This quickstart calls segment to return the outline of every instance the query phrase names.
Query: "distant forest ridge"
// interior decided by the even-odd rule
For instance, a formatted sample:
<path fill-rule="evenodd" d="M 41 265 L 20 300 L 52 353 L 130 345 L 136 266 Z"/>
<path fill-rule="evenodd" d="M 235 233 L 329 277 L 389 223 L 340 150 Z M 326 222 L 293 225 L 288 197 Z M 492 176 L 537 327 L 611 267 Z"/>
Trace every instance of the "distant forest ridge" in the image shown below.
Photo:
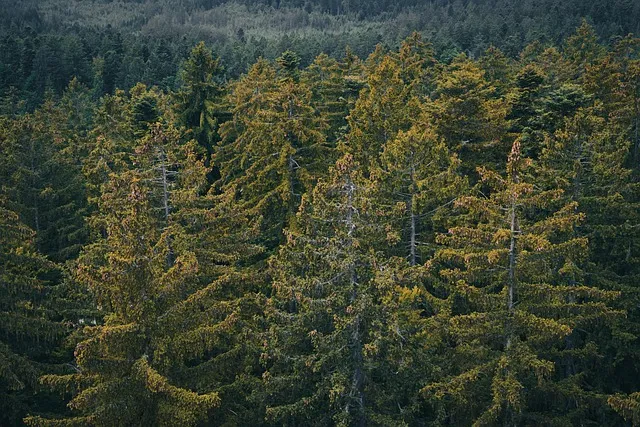
<path fill-rule="evenodd" d="M 462 51 L 471 57 L 479 57 L 491 46 L 497 47 L 509 57 L 515 58 L 528 44 L 559 45 L 585 19 L 593 26 L 602 43 L 609 45 L 618 38 L 640 33 L 640 2 L 632 0 L 523 0 L 458 0 L 454 1 L 384 0 L 291 0 L 283 1 L 261 0 L 184 0 L 178 1 L 160 0 L 112 1 L 102 0 L 0 0 L 0 94 L 14 88 L 31 109 L 42 102 L 45 91 L 50 90 L 59 95 L 74 76 L 88 86 L 102 85 L 104 93 L 112 93 L 116 87 L 127 89 L 140 82 L 166 90 L 178 88 L 177 71 L 196 42 L 205 41 L 220 59 L 227 78 L 237 78 L 260 57 L 274 59 L 287 50 L 298 52 L 302 66 L 309 65 L 317 55 L 323 52 L 340 59 L 348 47 L 361 58 L 367 57 L 378 44 L 394 50 L 412 31 L 419 31 L 433 45 L 436 56 L 441 62 L 448 63 Z"/>

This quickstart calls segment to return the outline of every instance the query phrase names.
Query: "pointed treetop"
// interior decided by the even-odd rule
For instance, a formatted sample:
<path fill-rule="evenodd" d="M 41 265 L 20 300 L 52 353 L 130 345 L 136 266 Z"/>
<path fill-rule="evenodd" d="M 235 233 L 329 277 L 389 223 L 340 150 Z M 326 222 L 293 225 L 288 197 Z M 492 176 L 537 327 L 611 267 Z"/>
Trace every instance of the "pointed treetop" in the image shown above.
<path fill-rule="evenodd" d="M 293 78 L 297 77 L 298 73 L 298 69 L 300 65 L 300 59 L 299 55 L 295 51 L 287 50 L 282 53 L 282 55 L 276 59 L 276 63 L 278 64 L 282 71 L 284 77 L 289 78 Z"/>

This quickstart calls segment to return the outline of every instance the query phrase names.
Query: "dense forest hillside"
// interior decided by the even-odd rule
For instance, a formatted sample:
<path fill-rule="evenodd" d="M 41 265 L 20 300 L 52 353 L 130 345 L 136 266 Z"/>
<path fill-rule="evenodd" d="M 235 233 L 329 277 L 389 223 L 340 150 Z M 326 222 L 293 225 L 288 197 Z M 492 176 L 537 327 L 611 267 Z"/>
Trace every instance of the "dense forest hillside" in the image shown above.
<path fill-rule="evenodd" d="M 166 89 L 176 89 L 180 84 L 177 72 L 192 46 L 203 39 L 221 59 L 225 77 L 236 78 L 260 57 L 273 60 L 289 48 L 299 54 L 303 66 L 309 65 L 319 53 L 340 59 L 347 46 L 361 58 L 367 57 L 379 43 L 393 50 L 413 31 L 420 31 L 433 44 L 437 58 L 446 64 L 461 52 L 477 59 L 490 45 L 496 47 L 513 59 L 530 43 L 537 41 L 546 46 L 560 44 L 586 17 L 604 43 L 610 45 L 618 37 L 640 33 L 640 3 L 632 0 L 568 0 L 564 1 L 462 0 L 395 1 L 381 0 L 254 0 L 236 1 L 214 0 L 132 0 L 118 1 L 96 0 L 0 0 L 0 91 L 13 86 L 22 93 L 29 109 L 42 102 L 46 89 L 52 89 L 59 95 L 74 76 L 99 94 L 112 93 L 116 87 L 126 89 L 140 82 Z"/>
<path fill-rule="evenodd" d="M 0 0 L 0 317 L 0 426 L 634 426 L 640 423 L 640 38 L 640 3 L 633 1 L 328 0 L 308 1 L 138 0 L 134 1 Z"/>

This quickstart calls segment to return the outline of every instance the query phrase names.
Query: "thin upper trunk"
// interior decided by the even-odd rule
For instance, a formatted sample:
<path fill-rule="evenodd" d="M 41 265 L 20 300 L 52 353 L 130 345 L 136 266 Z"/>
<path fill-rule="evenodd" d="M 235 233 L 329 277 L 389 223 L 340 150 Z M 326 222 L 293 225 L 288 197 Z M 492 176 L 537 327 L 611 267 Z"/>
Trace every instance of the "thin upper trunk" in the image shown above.
<path fill-rule="evenodd" d="M 168 227 L 169 224 L 170 206 L 169 201 L 168 178 L 168 173 L 166 165 L 166 158 L 164 152 L 160 152 L 161 170 L 161 177 L 163 192 L 163 198 L 164 220 Z M 173 266 L 174 260 L 174 255 L 172 245 L 171 236 L 169 236 L 167 240 L 168 249 L 167 258 L 167 263 L 169 267 Z"/>
<path fill-rule="evenodd" d="M 36 249 L 40 252 L 40 221 L 39 210 L 38 195 L 34 191 L 33 200 L 34 222 L 34 226 L 36 234 Z M 33 138 L 30 145 L 30 166 L 31 178 L 32 192 L 36 187 L 37 183 L 36 180 L 35 157 L 35 148 Z"/>
<path fill-rule="evenodd" d="M 636 97 L 634 101 L 635 119 L 635 126 L 634 133 L 635 131 L 634 148 L 634 155 L 636 163 L 640 162 L 640 99 Z M 640 163 L 636 168 L 640 169 Z"/>
<path fill-rule="evenodd" d="M 353 402 L 355 402 L 356 410 L 354 424 L 362 427 L 366 426 L 367 422 L 365 412 L 365 394 L 363 389 L 364 383 L 363 354 L 361 331 L 361 322 L 360 315 L 356 314 L 352 324 L 351 341 L 353 370 L 352 383 L 351 389 L 349 395 L 350 400 L 345 408 L 348 413 L 352 413 Z M 346 186 L 347 198 L 347 203 L 346 222 L 348 241 L 348 245 L 352 247 L 352 237 L 356 227 L 353 218 L 354 209 L 353 200 L 355 186 L 349 177 L 347 180 Z M 352 305 L 357 304 L 358 292 L 358 284 L 356 267 L 352 261 L 349 266 L 350 282 L 352 289 L 350 301 Z"/>
<path fill-rule="evenodd" d="M 517 216 L 517 196 L 513 195 L 511 200 L 510 213 L 510 242 L 509 257 L 508 280 L 507 309 L 507 315 L 505 327 L 505 348 L 508 352 L 513 342 L 513 322 L 512 318 L 515 308 L 515 300 L 517 280 L 516 278 L 517 256 L 517 237 L 520 231 Z M 516 426 L 513 410 L 509 404 L 506 409 L 506 415 L 504 419 L 504 426 Z M 509 367 L 504 368 L 505 376 L 509 374 Z M 514 177 L 514 182 L 518 182 L 517 173 Z"/>
<path fill-rule="evenodd" d="M 516 199 L 514 196 L 511 201 L 510 214 L 510 241 L 509 258 L 508 281 L 507 309 L 508 313 L 508 322 L 506 328 L 506 348 L 509 349 L 512 343 L 512 329 L 510 317 L 512 316 L 515 306 L 516 274 L 517 252 L 517 233 L 519 232 L 516 211 Z"/>
<path fill-rule="evenodd" d="M 410 215 L 410 265 L 415 266 L 417 262 L 417 244 L 416 237 L 417 217 L 415 213 L 415 204 L 414 200 L 413 191 L 410 191 L 409 205 Z M 410 178 L 412 188 L 414 185 L 414 169 L 412 166 L 411 174 Z"/>
<path fill-rule="evenodd" d="M 583 195 L 582 192 L 582 171 L 580 166 L 574 175 L 572 184 L 571 201 L 579 202 Z M 566 358 L 564 364 L 564 373 L 566 377 L 574 375 L 577 370 L 575 364 L 575 359 L 570 353 Z M 584 151 L 582 140 L 578 139 L 578 143 L 576 157 L 578 164 L 581 165 Z M 573 334 L 570 334 L 565 337 L 565 345 L 567 350 L 573 350 L 576 346 Z M 575 286 L 576 282 L 575 277 L 570 276 L 568 280 L 570 286 Z M 570 303 L 575 303 L 575 297 L 570 293 L 567 298 Z M 575 229 L 573 229 L 571 234 L 575 237 L 577 234 Z M 577 407 L 577 401 L 573 401 L 575 407 Z M 575 208 L 576 214 L 578 210 L 578 205 Z"/>
<path fill-rule="evenodd" d="M 410 265 L 415 266 L 417 262 L 416 225 L 417 219 L 413 207 L 413 200 L 411 206 L 411 227 L 410 234 L 411 232 L 410 241 Z"/>

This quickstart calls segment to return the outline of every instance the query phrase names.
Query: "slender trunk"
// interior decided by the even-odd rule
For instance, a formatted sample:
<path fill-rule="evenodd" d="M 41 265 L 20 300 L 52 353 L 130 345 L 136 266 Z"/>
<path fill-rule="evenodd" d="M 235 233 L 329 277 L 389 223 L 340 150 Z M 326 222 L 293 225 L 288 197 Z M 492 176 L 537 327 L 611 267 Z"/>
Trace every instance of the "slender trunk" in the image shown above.
<path fill-rule="evenodd" d="M 572 182 L 571 201 L 580 203 L 580 200 L 582 196 L 582 172 L 581 166 L 576 170 Z M 577 370 L 575 366 L 575 360 L 573 356 L 569 355 L 565 357 L 564 364 L 564 373 L 565 377 L 569 377 L 575 374 Z M 577 139 L 577 147 L 576 158 L 578 165 L 581 165 L 583 160 L 584 147 L 581 139 Z M 572 334 L 570 334 L 565 337 L 565 346 L 567 350 L 572 350 L 576 347 L 575 340 Z M 576 286 L 576 279 L 572 276 L 568 278 L 569 286 Z M 569 303 L 575 303 L 575 298 L 570 294 L 567 298 Z M 573 398 L 573 405 L 577 408 L 578 402 Z M 572 230 L 572 234 L 575 238 L 577 234 L 575 229 Z M 577 205 L 574 210 L 578 214 L 578 206 Z"/>
<path fill-rule="evenodd" d="M 355 402 L 356 410 L 354 424 L 361 427 L 366 426 L 367 422 L 365 412 L 365 394 L 363 389 L 364 383 L 363 354 L 361 331 L 361 322 L 360 315 L 356 314 L 352 324 L 351 341 L 353 370 L 352 383 L 351 389 L 349 395 L 350 400 L 345 408 L 348 413 L 352 413 L 352 402 Z M 347 203 L 346 222 L 348 241 L 348 246 L 352 247 L 352 237 L 355 230 L 355 224 L 353 220 L 354 207 L 353 206 L 353 199 L 355 186 L 349 177 L 347 180 L 346 186 L 347 196 Z M 350 282 L 352 289 L 350 301 L 352 306 L 357 305 L 358 293 L 358 284 L 356 267 L 353 261 L 349 266 L 350 278 Z"/>
<path fill-rule="evenodd" d="M 294 177 L 295 165 L 295 161 L 292 155 L 291 154 L 288 158 L 289 183 L 291 191 L 292 196 L 293 195 L 295 194 L 294 187 Z"/>
<path fill-rule="evenodd" d="M 37 192 L 35 191 L 37 183 L 36 179 L 35 156 L 35 148 L 33 139 L 31 139 L 30 148 L 30 161 L 31 183 L 33 195 L 34 228 L 35 228 L 36 236 L 35 243 L 36 241 L 36 248 L 39 252 L 41 250 L 40 245 L 40 224 L 39 205 Z"/>
<path fill-rule="evenodd" d="M 296 208 L 295 176 L 294 176 L 297 163 L 291 153 L 288 158 L 288 173 L 291 196 L 290 207 L 290 212 L 294 212 Z M 288 118 L 289 120 L 293 119 L 295 110 L 294 109 L 295 106 L 293 98 L 289 98 Z M 297 152 L 296 142 L 294 134 L 287 132 L 285 136 L 289 141 L 295 152 Z"/>
<path fill-rule="evenodd" d="M 365 403 L 365 395 L 363 389 L 364 380 L 363 363 L 362 344 L 360 334 L 360 318 L 359 315 L 354 319 L 352 337 L 352 347 L 353 345 L 352 356 L 354 365 L 354 369 L 352 383 L 352 389 L 349 397 L 356 402 L 357 408 L 357 412 L 355 424 L 362 427 L 366 426 Z M 355 285 L 352 297 L 353 297 L 354 301 L 357 296 L 356 291 Z"/>
<path fill-rule="evenodd" d="M 505 328 L 505 351 L 509 352 L 513 342 L 513 328 L 512 319 L 515 309 L 515 304 L 517 280 L 516 274 L 517 262 L 517 239 L 520 232 L 517 215 L 517 196 L 514 192 L 511 197 L 510 210 L 510 238 L 509 257 L 508 280 L 507 307 L 507 312 Z M 505 410 L 504 426 L 516 426 L 513 410 L 509 404 Z M 513 182 L 517 184 L 519 180 L 517 172 L 514 172 L 513 178 Z M 505 376 L 509 374 L 509 366 L 504 369 Z"/>
<path fill-rule="evenodd" d="M 415 213 L 413 209 L 413 203 L 411 203 L 411 221 L 410 252 L 410 265 L 415 266 L 417 262 L 416 233 L 416 221 L 417 221 Z"/>
<path fill-rule="evenodd" d="M 635 111 L 634 130 L 635 135 L 634 142 L 634 154 L 636 166 L 640 170 L 640 164 L 638 164 L 640 161 L 640 98 L 636 97 L 634 100 L 634 113 Z"/>
<path fill-rule="evenodd" d="M 510 240 L 509 259 L 508 282 L 507 308 L 508 314 L 508 318 L 506 328 L 506 337 L 505 348 L 510 349 L 512 342 L 512 334 L 511 317 L 513 313 L 515 305 L 516 272 L 517 254 L 517 233 L 519 232 L 518 228 L 516 212 L 516 199 L 514 195 L 511 203 L 510 212 Z"/>
<path fill-rule="evenodd" d="M 516 292 L 517 280 L 516 271 L 518 260 L 518 236 L 520 233 L 520 229 L 517 212 L 518 204 L 518 191 L 517 186 L 520 181 L 516 165 L 513 165 L 510 173 L 513 187 L 508 189 L 511 193 L 509 203 L 509 267 L 507 281 L 507 314 L 505 318 L 505 351 L 508 361 L 504 369 L 504 376 L 507 377 L 510 372 L 509 363 L 511 358 L 510 355 L 514 337 L 513 328 L 513 319 L 516 301 Z M 513 409 L 508 403 L 505 409 L 504 426 L 516 426 Z M 511 152 L 511 156 L 509 162 L 517 162 L 520 155 L 520 146 L 519 141 L 516 141 Z"/>
<path fill-rule="evenodd" d="M 167 174 L 166 165 L 163 158 L 161 166 L 162 181 L 163 189 L 163 204 L 165 221 L 168 225 L 170 212 L 169 201 L 168 189 Z"/>
<path fill-rule="evenodd" d="M 163 199 L 164 219 L 167 226 L 169 226 L 170 205 L 169 202 L 168 178 L 167 175 L 166 158 L 165 153 L 161 151 L 160 155 L 161 167 L 161 176 L 163 192 Z M 171 236 L 168 236 L 167 241 L 168 248 L 167 259 L 167 263 L 169 267 L 173 266 L 174 260 L 174 255 L 172 245 L 172 240 Z"/>
<path fill-rule="evenodd" d="M 411 183 L 412 190 L 410 192 L 411 194 L 409 199 L 410 221 L 410 265 L 415 266 L 417 262 L 417 252 L 416 233 L 417 217 L 415 213 L 415 205 L 413 193 L 414 179 L 414 168 L 412 167 L 410 179 Z"/>
<path fill-rule="evenodd" d="M 347 234 L 349 238 L 349 244 L 355 230 L 355 224 L 353 220 L 353 214 L 354 210 L 353 203 L 353 199 L 355 188 L 355 186 L 350 177 L 347 177 L 346 186 L 345 185 L 347 195 L 346 218 Z"/>

